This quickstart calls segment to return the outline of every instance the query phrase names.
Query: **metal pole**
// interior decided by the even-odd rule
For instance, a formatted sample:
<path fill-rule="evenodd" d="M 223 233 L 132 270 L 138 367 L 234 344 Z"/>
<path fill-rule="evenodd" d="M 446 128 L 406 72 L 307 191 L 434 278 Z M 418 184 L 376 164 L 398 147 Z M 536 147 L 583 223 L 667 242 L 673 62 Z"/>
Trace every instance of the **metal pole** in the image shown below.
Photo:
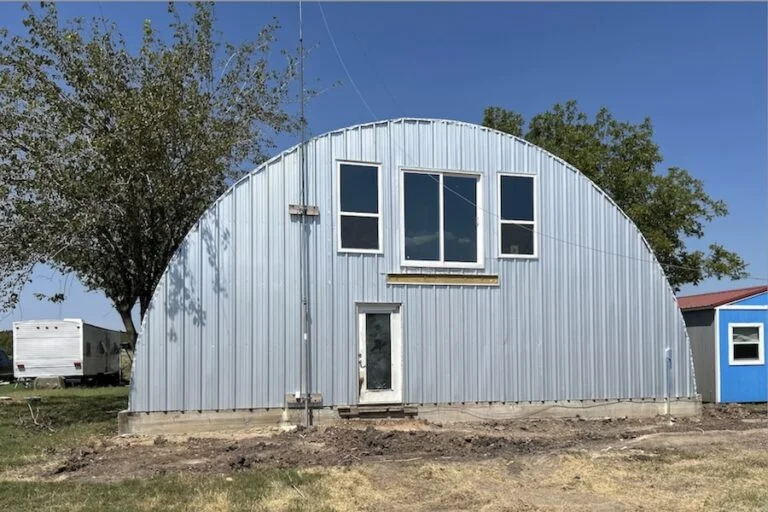
<path fill-rule="evenodd" d="M 299 105 L 300 139 L 299 153 L 301 181 L 301 203 L 302 207 L 301 220 L 301 266 L 300 273 L 302 301 L 301 319 L 302 327 L 302 389 L 306 426 L 312 426 L 312 414 L 310 406 L 310 366 L 309 305 L 309 281 L 310 277 L 309 258 L 309 220 L 307 215 L 308 195 L 308 174 L 306 158 L 306 151 L 304 69 L 303 25 L 302 5 L 301 0 L 299 0 L 299 63 L 300 101 Z"/>
<path fill-rule="evenodd" d="M 672 359 L 672 352 L 670 347 L 667 347 L 664 352 L 665 354 L 665 366 L 664 364 L 665 372 L 665 384 L 666 406 L 666 412 L 667 420 L 671 422 L 671 381 Z"/>

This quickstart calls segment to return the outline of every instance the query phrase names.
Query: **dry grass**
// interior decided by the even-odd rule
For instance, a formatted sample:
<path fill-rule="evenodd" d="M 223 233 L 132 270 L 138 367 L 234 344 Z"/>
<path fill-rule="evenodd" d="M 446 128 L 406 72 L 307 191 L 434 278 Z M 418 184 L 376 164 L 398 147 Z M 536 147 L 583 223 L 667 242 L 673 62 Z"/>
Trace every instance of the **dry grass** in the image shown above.
<path fill-rule="evenodd" d="M 284 488 L 307 495 L 307 487 L 317 476 L 312 474 L 286 470 L 265 470 L 228 476 L 220 475 L 178 475 L 157 477 L 150 480 L 131 479 L 116 483 L 98 483 L 38 481 L 34 482 L 0 481 L 0 492 L 4 511 L 23 511 L 30 510 L 53 511 L 135 511 L 140 512 L 157 510 L 185 512 L 204 512 L 255 511 L 270 510 L 263 505 L 265 497 L 281 493 Z M 289 504 L 281 510 L 318 510 L 314 508 L 307 509 L 300 503 L 296 506 Z"/>
<path fill-rule="evenodd" d="M 748 441 L 756 436 L 765 441 L 768 432 L 762 431 L 701 437 L 699 444 L 691 445 L 690 438 L 679 435 L 659 444 L 651 435 L 646 443 L 636 443 L 630 448 L 592 452 L 580 452 L 524 458 L 519 461 L 496 460 L 455 463 L 420 462 L 367 464 L 346 469 L 314 469 L 322 477 L 305 486 L 301 495 L 289 487 L 274 488 L 264 501 L 267 510 L 294 510 L 298 509 L 352 511 L 411 510 L 437 511 L 458 510 L 494 511 L 553 510 L 734 510 L 768 510 L 768 450 Z M 682 448 L 673 446 L 680 439 Z"/>
<path fill-rule="evenodd" d="M 517 460 L 434 461 L 378 462 L 342 468 L 315 468 L 298 471 L 248 471 L 231 475 L 176 475 L 144 480 L 129 480 L 111 484 L 59 482 L 0 482 L 0 493 L 8 497 L 6 510 L 26 510 L 31 506 L 41 510 L 165 510 L 214 512 L 237 511 L 374 511 L 397 510 L 422 511 L 474 510 L 479 511 L 582 510 L 719 510 L 740 511 L 768 509 L 768 450 L 768 431 L 763 429 L 739 433 L 715 433 L 704 435 L 649 436 L 638 442 L 629 442 L 615 447 L 522 457 Z"/>
<path fill-rule="evenodd" d="M 361 463 L 348 467 L 269 469 L 259 466 L 241 472 L 212 465 L 210 471 L 187 472 L 183 463 L 170 470 L 161 469 L 150 478 L 109 479 L 105 472 L 71 479 L 67 474 L 50 476 L 74 447 L 105 441 L 122 448 L 128 445 L 144 449 L 155 443 L 152 438 L 114 438 L 116 411 L 125 406 L 126 389 L 110 388 L 99 390 L 59 390 L 34 392 L 42 397 L 40 412 L 57 432 L 30 425 L 24 397 L 29 390 L 10 390 L 13 401 L 0 405 L 0 493 L 2 510 L 78 511 L 142 511 L 157 510 L 213 512 L 246 511 L 436 511 L 463 510 L 484 511 L 577 510 L 768 510 L 768 429 L 656 433 L 629 440 L 617 439 L 611 447 L 602 442 L 584 444 L 576 437 L 570 446 L 583 449 L 544 449 L 509 460 L 501 456 L 481 460 L 468 456 L 457 459 L 433 459 Z M 184 438 L 170 436 L 156 451 L 177 449 L 180 462 L 207 455 L 190 453 Z M 572 435 L 568 429 L 525 433 L 532 436 Z M 257 434 L 251 431 L 226 438 L 232 441 Z M 395 423 L 393 429 L 408 428 L 405 424 Z M 110 469 L 116 470 L 121 463 L 118 459 Z M 259 436 L 276 433 L 264 430 Z"/>

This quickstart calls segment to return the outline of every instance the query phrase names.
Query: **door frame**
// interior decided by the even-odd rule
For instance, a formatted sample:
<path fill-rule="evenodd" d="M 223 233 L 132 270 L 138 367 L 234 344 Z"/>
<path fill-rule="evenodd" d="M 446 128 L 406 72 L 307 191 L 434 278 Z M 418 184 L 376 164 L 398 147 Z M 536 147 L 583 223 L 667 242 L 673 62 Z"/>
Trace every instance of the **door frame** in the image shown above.
<path fill-rule="evenodd" d="M 362 405 L 377 404 L 403 404 L 403 344 L 402 311 L 403 307 L 401 303 L 367 302 L 356 303 L 355 311 L 356 327 L 356 349 L 355 366 L 357 370 L 358 403 Z M 379 313 L 390 314 L 391 380 L 392 386 L 391 390 L 366 390 L 366 383 L 366 324 L 364 316 L 369 313 Z"/>

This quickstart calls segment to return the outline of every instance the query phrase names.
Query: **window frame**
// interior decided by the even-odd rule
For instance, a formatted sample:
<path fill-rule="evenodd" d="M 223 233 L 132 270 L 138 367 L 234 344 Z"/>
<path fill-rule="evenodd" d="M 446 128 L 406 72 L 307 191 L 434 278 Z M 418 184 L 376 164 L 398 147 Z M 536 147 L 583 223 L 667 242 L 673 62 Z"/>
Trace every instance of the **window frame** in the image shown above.
<path fill-rule="evenodd" d="M 538 174 L 502 171 L 497 173 L 497 213 L 498 217 L 497 222 L 498 252 L 497 258 L 502 259 L 538 259 L 539 255 L 539 239 L 536 226 L 540 221 Z M 511 220 L 504 220 L 502 217 L 502 177 L 523 177 L 532 179 L 533 209 L 533 221 Z M 505 224 L 513 224 L 531 226 L 533 233 L 533 254 L 511 254 L 503 253 L 502 248 L 502 226 Z"/>
<path fill-rule="evenodd" d="M 728 324 L 728 338 L 729 360 L 729 365 L 734 366 L 757 366 L 765 364 L 765 349 L 764 324 L 757 322 L 748 322 L 744 323 L 738 322 Z M 734 348 L 733 331 L 734 327 L 749 327 L 758 329 L 758 339 L 757 343 L 758 347 L 759 355 L 758 359 L 734 359 Z M 753 343 L 738 343 L 741 344 L 755 344 Z"/>
<path fill-rule="evenodd" d="M 484 243 L 484 231 L 483 176 L 482 172 L 419 167 L 413 166 L 400 166 L 399 171 L 400 234 L 399 234 L 401 266 L 412 268 L 479 269 L 485 268 L 484 256 L 485 252 Z M 405 173 L 424 174 L 440 174 L 438 206 L 439 210 L 439 249 L 440 260 L 435 261 L 423 260 L 406 260 L 405 235 Z M 456 177 L 476 178 L 476 202 L 477 262 L 461 262 L 445 261 L 444 220 L 444 204 L 443 179 L 444 175 Z"/>
<path fill-rule="evenodd" d="M 341 159 L 336 159 L 336 170 L 335 174 L 337 203 L 336 208 L 337 242 L 337 252 L 351 254 L 384 254 L 383 228 L 383 214 L 382 210 L 383 206 L 382 193 L 382 164 L 379 162 L 373 162 L 357 160 Z M 377 213 L 353 212 L 344 212 L 341 208 L 341 168 L 344 164 L 349 165 L 375 167 L 377 174 Z M 346 248 L 342 247 L 342 231 L 341 222 L 342 216 L 351 216 L 365 218 L 376 218 L 378 221 L 378 249 L 368 249 Z"/>

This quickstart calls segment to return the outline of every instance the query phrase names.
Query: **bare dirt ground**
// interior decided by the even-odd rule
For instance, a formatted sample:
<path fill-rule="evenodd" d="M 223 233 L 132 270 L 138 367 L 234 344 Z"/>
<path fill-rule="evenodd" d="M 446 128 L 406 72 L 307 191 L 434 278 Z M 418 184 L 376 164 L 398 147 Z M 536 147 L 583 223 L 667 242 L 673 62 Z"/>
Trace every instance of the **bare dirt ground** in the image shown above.
<path fill-rule="evenodd" d="M 268 510 L 645 510 L 768 510 L 768 414 L 765 407 L 722 406 L 706 407 L 701 418 L 679 418 L 670 424 L 666 418 L 594 420 L 537 419 L 444 426 L 417 421 L 353 421 L 333 427 L 186 437 L 105 437 L 53 457 L 43 466 L 20 468 L 0 477 L 34 481 L 113 482 L 170 475 L 226 478 L 268 468 L 294 468 L 322 475 L 318 482 L 306 487 L 276 491 L 266 504 Z M 209 510 L 228 510 L 226 496 L 219 496 L 216 502 L 225 506 Z"/>
<path fill-rule="evenodd" d="M 260 467 L 276 468 L 341 467 L 367 462 L 448 461 L 458 462 L 494 458 L 510 459 L 540 454 L 566 453 L 580 450 L 632 446 L 633 440 L 657 433 L 677 434 L 681 438 L 699 439 L 705 432 L 754 430 L 768 427 L 768 411 L 753 407 L 722 406 L 706 408 L 702 418 L 679 418 L 670 423 L 666 418 L 585 420 L 577 419 L 536 419 L 450 425 L 446 427 L 415 420 L 350 421 L 345 425 L 287 431 L 265 430 L 241 435 L 107 438 L 72 450 L 66 459 L 39 476 L 65 475 L 73 480 L 96 476 L 100 479 L 119 480 L 129 477 L 143 477 L 175 471 L 213 473 L 230 473 Z M 768 448 L 762 439 L 757 442 L 763 448 Z"/>

